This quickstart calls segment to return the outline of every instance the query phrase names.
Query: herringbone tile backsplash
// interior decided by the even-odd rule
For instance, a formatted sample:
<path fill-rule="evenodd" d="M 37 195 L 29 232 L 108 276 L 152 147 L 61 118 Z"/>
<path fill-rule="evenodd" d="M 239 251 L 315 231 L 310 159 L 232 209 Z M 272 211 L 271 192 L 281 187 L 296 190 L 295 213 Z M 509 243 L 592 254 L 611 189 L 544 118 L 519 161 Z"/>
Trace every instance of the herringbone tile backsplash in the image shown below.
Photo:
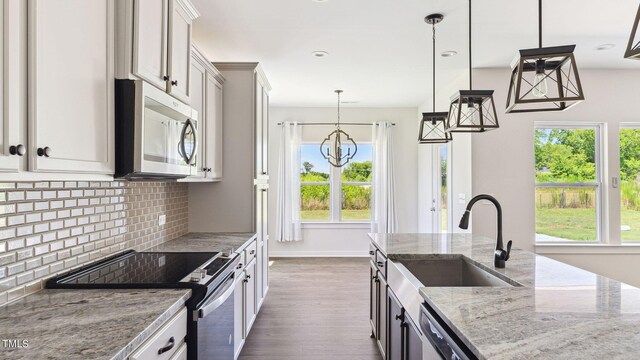
<path fill-rule="evenodd" d="M 103 182 L 65 181 L 0 183 L 0 305 L 41 289 L 45 279 L 73 268 L 126 249 L 142 250 L 180 236 L 188 232 L 188 200 L 186 184 L 173 182 L 129 182 L 123 181 Z M 166 224 L 159 227 L 158 216 L 166 214 Z"/>

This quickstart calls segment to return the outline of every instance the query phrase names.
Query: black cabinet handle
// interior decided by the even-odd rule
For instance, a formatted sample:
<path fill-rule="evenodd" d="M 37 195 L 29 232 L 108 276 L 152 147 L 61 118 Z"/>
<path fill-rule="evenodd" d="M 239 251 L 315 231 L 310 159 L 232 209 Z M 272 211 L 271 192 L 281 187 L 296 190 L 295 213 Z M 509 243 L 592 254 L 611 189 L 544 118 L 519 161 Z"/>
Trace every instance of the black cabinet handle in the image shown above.
<path fill-rule="evenodd" d="M 372 280 L 378 280 L 378 276 L 377 275 L 373 275 L 375 276 L 372 276 Z"/>
<path fill-rule="evenodd" d="M 375 251 L 371 250 L 369 251 L 369 255 L 373 255 L 371 256 L 375 255 Z"/>
<path fill-rule="evenodd" d="M 250 279 L 251 277 L 252 276 L 248 275 L 247 274 L 246 279 Z"/>
<path fill-rule="evenodd" d="M 407 323 L 403 321 L 400 326 L 401 326 L 401 359 L 403 359 L 404 360 L 409 353 L 407 335 L 408 328 L 408 324 Z"/>
<path fill-rule="evenodd" d="M 50 157 L 51 153 L 51 148 L 49 147 L 45 147 L 43 148 L 38 148 L 37 151 L 37 155 L 41 157 Z"/>
<path fill-rule="evenodd" d="M 384 262 L 380 261 L 377 262 L 378 267 L 382 267 L 380 268 L 384 267 Z"/>
<path fill-rule="evenodd" d="M 173 80 L 172 82 L 171 80 L 171 85 L 174 86 L 178 86 L 178 80 Z"/>
<path fill-rule="evenodd" d="M 396 314 L 395 317 L 396 320 L 404 321 L 404 314 Z"/>
<path fill-rule="evenodd" d="M 15 155 L 22 156 L 26 153 L 26 148 L 21 144 L 20 144 L 16 146 L 14 145 L 10 146 L 9 151 L 11 155 Z"/>
<path fill-rule="evenodd" d="M 263 175 L 267 175 L 267 173 L 263 171 L 262 174 Z"/>
<path fill-rule="evenodd" d="M 170 79 L 170 77 L 166 75 L 164 75 L 163 78 L 164 81 L 169 81 Z"/>
<path fill-rule="evenodd" d="M 242 263 L 239 263 L 236 268 L 237 269 L 241 269 L 243 265 Z"/>
<path fill-rule="evenodd" d="M 171 337 L 169 340 L 168 345 L 158 350 L 158 355 L 162 354 L 172 349 L 175 345 L 175 341 L 174 337 Z"/>
<path fill-rule="evenodd" d="M 255 254 L 255 250 L 251 250 L 250 252 L 250 256 L 251 255 Z"/>

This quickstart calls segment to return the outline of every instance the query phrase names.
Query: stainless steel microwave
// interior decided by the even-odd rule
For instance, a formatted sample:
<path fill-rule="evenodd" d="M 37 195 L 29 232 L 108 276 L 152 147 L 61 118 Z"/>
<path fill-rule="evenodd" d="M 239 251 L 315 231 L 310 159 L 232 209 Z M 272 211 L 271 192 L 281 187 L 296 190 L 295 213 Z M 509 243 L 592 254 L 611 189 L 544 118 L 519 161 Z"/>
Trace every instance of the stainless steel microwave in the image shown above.
<path fill-rule="evenodd" d="M 195 168 L 197 145 L 197 112 L 190 107 L 150 84 L 140 80 L 117 79 L 115 87 L 115 120 L 116 164 L 115 177 L 130 179 L 175 179 L 189 176 Z"/>

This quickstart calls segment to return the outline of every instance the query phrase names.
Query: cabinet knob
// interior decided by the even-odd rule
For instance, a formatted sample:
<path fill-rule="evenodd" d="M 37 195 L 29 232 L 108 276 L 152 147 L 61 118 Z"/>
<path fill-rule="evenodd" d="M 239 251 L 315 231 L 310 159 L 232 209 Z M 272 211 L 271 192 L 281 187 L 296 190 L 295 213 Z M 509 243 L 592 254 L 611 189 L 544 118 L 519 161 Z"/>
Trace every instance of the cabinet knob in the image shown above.
<path fill-rule="evenodd" d="M 375 255 L 375 251 L 371 250 L 369 251 L 369 255 L 373 255 L 371 256 Z"/>
<path fill-rule="evenodd" d="M 50 157 L 52 151 L 50 147 L 46 147 L 42 148 L 38 148 L 37 151 L 37 155 L 41 157 Z"/>
<path fill-rule="evenodd" d="M 171 85 L 174 86 L 178 86 L 178 80 L 173 80 L 172 82 L 171 80 Z"/>
<path fill-rule="evenodd" d="M 255 250 L 251 250 L 250 252 L 250 256 L 251 255 L 255 254 Z"/>
<path fill-rule="evenodd" d="M 11 155 L 15 155 L 22 156 L 26 153 L 26 149 L 24 145 L 20 144 L 18 146 L 14 145 L 10 146 L 9 151 Z"/>
<path fill-rule="evenodd" d="M 377 262 L 378 267 L 384 267 L 384 262 L 380 261 Z"/>
<path fill-rule="evenodd" d="M 241 269 L 243 266 L 243 264 L 241 263 L 239 263 L 236 268 L 237 269 Z"/>
<path fill-rule="evenodd" d="M 165 81 L 169 81 L 170 79 L 170 77 L 166 75 L 164 76 L 163 77 L 164 82 Z"/>

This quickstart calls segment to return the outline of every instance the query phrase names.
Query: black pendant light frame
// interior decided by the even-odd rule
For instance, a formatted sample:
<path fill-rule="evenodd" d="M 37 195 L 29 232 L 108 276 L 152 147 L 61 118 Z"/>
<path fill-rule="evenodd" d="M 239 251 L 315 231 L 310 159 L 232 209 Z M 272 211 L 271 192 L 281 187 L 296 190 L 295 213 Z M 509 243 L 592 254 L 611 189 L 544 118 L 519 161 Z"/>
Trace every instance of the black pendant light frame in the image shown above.
<path fill-rule="evenodd" d="M 519 50 L 519 57 L 512 63 L 512 71 L 506 105 L 506 113 L 540 112 L 551 111 L 563 111 L 579 103 L 585 99 L 574 55 L 575 45 L 547 47 L 542 47 L 542 0 L 538 0 L 538 48 Z M 544 88 L 547 92 L 540 92 L 535 90 Z"/>
<path fill-rule="evenodd" d="M 639 6 L 631 33 L 626 51 L 624 57 L 628 59 L 640 60 L 640 4 Z"/>
<path fill-rule="evenodd" d="M 483 132 L 499 128 L 499 124 L 493 96 L 494 90 L 473 90 L 472 73 L 472 11 L 471 0 L 468 1 L 469 13 L 468 48 L 469 54 L 469 90 L 461 90 L 455 93 L 451 98 L 449 112 L 447 122 L 447 132 L 463 132 L 472 133 Z"/>
<path fill-rule="evenodd" d="M 447 112 L 435 112 L 436 102 L 436 67 L 435 63 L 436 59 L 436 48 L 435 25 L 441 22 L 444 18 L 442 14 L 431 14 L 424 18 L 426 23 L 432 25 L 432 48 L 433 52 L 432 57 L 432 105 L 433 111 L 422 113 L 422 117 L 420 125 L 418 140 L 419 144 L 440 144 L 447 143 L 452 140 L 452 134 L 446 131 L 446 123 L 448 116 Z"/>

